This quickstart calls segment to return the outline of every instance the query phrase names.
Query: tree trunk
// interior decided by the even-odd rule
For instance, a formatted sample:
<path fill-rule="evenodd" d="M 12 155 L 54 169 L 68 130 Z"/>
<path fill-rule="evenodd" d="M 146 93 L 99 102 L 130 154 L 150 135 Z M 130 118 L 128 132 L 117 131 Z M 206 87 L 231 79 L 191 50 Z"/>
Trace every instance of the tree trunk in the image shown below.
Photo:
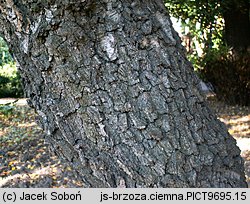
<path fill-rule="evenodd" d="M 223 14 L 225 22 L 225 38 L 228 45 L 233 48 L 236 52 L 241 51 L 239 52 L 246 51 L 249 47 L 250 49 L 250 23 L 249 12 L 250 7 L 249 0 L 232 0 L 228 1 L 225 1 L 224 12 Z"/>
<path fill-rule="evenodd" d="M 44 1 L 16 1 L 8 0 L 0 2 L 2 33 L 12 50 L 19 65 L 29 103 L 37 111 L 39 123 L 47 133 L 47 139 L 56 153 L 70 162 L 81 176 L 87 187 L 246 187 L 243 164 L 239 149 L 235 141 L 228 133 L 225 127 L 210 110 L 199 92 L 199 81 L 192 71 L 192 67 L 185 57 L 185 52 L 165 10 L 164 5 L 160 0 L 143 1 L 139 0 L 62 1 L 58 0 Z"/>

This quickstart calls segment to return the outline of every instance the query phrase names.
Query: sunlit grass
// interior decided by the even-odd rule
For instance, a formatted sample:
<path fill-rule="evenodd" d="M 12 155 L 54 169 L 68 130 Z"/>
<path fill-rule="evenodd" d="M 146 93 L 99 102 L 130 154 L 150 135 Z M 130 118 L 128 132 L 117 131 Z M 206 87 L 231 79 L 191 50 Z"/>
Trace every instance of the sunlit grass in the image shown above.
<path fill-rule="evenodd" d="M 10 63 L 8 64 L 4 64 L 4 65 L 0 67 L 0 74 L 1 76 L 10 77 L 14 78 L 17 77 L 17 71 L 16 64 L 14 63 Z"/>
<path fill-rule="evenodd" d="M 0 187 L 12 186 L 31 187 L 56 187 L 82 187 L 82 181 L 73 176 L 68 177 L 69 174 L 74 175 L 73 170 L 64 164 L 53 154 L 49 150 L 48 146 L 44 144 L 43 133 L 36 123 L 35 120 L 35 112 L 26 105 L 26 101 L 24 100 L 19 101 L 13 105 L 11 104 L 15 99 L 0 100 L 1 104 L 9 104 L 13 107 L 10 114 L 7 114 L 0 111 L 0 166 Z"/>
<path fill-rule="evenodd" d="M 236 116 L 238 115 L 232 117 L 228 117 L 220 118 L 219 119 L 226 124 L 229 128 L 229 133 L 233 135 L 235 137 L 246 137 L 250 138 L 250 114 L 247 115 L 243 116 Z"/>

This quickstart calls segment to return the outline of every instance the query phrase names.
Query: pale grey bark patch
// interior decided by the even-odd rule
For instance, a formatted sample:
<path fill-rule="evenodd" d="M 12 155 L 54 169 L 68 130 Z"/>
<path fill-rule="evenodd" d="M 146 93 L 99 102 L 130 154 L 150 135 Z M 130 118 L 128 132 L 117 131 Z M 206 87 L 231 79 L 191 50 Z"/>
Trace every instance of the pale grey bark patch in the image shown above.
<path fill-rule="evenodd" d="M 164 14 L 160 12 L 157 12 L 155 15 L 156 17 L 159 22 L 160 23 L 165 35 L 166 35 L 166 39 L 168 39 L 169 37 L 169 39 L 168 43 L 172 45 L 175 45 L 176 44 L 176 40 L 174 38 L 172 32 L 174 31 L 171 29 L 171 25 L 169 17 L 168 20 L 165 15 L 164 17 Z"/>
<path fill-rule="evenodd" d="M 116 60 L 118 56 L 117 53 L 116 45 L 114 36 L 113 35 L 109 33 L 109 34 L 102 39 L 101 44 L 102 49 L 104 53 L 106 53 L 107 56 L 110 61 L 112 61 Z"/>

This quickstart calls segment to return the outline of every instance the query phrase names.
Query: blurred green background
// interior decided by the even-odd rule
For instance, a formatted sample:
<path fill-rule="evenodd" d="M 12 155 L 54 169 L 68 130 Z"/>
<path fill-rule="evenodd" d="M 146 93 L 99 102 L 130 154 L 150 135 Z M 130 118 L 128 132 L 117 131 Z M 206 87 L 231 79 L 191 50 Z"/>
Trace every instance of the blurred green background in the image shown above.
<path fill-rule="evenodd" d="M 12 97 L 17 98 L 21 97 L 23 96 L 23 92 L 22 88 L 20 75 L 18 71 L 17 70 L 14 60 L 10 53 L 7 45 L 4 40 L 0 37 L 0 98 Z"/>

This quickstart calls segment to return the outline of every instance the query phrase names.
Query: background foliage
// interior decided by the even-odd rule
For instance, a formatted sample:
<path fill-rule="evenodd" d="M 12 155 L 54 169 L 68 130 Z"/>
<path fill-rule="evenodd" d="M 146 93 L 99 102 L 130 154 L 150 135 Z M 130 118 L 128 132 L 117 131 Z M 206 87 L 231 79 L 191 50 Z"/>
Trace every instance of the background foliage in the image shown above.
<path fill-rule="evenodd" d="M 2 38 L 0 38 L 0 98 L 7 97 L 21 97 L 23 96 L 23 92 L 19 73 L 18 72 L 13 59 L 6 44 Z"/>
<path fill-rule="evenodd" d="M 0 37 L 0 66 L 3 66 L 4 64 L 13 63 L 13 59 L 9 51 L 9 49 L 7 45 L 3 39 L 3 38 Z"/>
<path fill-rule="evenodd" d="M 171 15 L 181 21 L 183 33 L 184 35 L 188 33 L 192 40 L 191 49 L 188 50 L 188 58 L 193 63 L 195 70 L 204 81 L 212 83 L 212 84 L 219 99 L 223 99 L 227 103 L 231 104 L 250 105 L 250 53 L 245 50 L 240 52 L 236 48 L 242 46 L 242 44 L 236 45 L 238 42 L 242 43 L 239 35 L 229 36 L 227 31 L 226 33 L 226 25 L 225 14 L 235 10 L 238 12 L 230 14 L 236 19 L 240 13 L 246 13 L 249 9 L 249 4 L 247 7 L 247 0 L 229 0 L 225 1 L 219 0 L 165 0 L 168 9 Z M 234 21 L 229 23 L 233 29 L 236 27 L 231 24 L 237 24 L 241 25 L 241 22 Z M 233 37 L 235 44 L 229 44 L 228 39 Z M 202 54 L 198 53 L 197 46 L 197 42 L 202 50 Z M 241 28 L 247 32 L 249 32 L 248 28 Z M 249 46 L 247 43 L 245 47 Z"/>

